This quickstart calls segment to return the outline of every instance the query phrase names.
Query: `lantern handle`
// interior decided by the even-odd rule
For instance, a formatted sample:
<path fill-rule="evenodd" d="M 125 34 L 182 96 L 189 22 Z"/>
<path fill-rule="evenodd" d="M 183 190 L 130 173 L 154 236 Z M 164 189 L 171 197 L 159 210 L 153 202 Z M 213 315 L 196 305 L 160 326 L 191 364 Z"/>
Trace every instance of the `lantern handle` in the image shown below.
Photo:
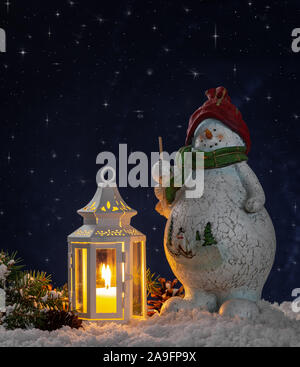
<path fill-rule="evenodd" d="M 116 185 L 116 171 L 113 167 L 109 166 L 105 166 L 100 169 L 97 174 L 96 179 L 98 187 L 108 187 L 106 186 L 115 187 Z M 104 175 L 110 171 L 112 173 L 112 177 L 109 179 L 105 179 Z"/>

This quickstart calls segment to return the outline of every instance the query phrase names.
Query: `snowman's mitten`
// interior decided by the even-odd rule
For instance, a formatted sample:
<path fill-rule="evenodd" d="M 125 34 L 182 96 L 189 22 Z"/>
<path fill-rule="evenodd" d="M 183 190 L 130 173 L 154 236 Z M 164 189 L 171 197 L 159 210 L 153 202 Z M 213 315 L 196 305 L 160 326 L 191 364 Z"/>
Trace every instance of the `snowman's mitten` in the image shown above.
<path fill-rule="evenodd" d="M 263 208 L 264 204 L 264 201 L 257 199 L 259 198 L 254 197 L 247 199 L 245 206 L 246 211 L 250 213 L 254 213 L 259 211 Z"/>
<path fill-rule="evenodd" d="M 162 201 L 164 198 L 165 193 L 163 192 L 165 192 L 165 188 L 160 186 L 158 186 L 154 188 L 154 192 L 156 197 L 159 201 Z"/>
<path fill-rule="evenodd" d="M 165 188 L 159 186 L 154 188 L 155 195 L 159 201 L 156 205 L 155 209 L 158 213 L 167 218 L 169 217 L 171 211 L 171 207 L 167 202 L 165 198 Z"/>

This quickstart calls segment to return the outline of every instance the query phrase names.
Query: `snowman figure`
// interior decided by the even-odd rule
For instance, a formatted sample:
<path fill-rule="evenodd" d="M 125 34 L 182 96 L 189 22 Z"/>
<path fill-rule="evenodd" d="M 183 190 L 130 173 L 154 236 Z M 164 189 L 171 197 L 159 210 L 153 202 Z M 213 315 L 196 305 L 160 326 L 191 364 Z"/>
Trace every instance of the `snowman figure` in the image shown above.
<path fill-rule="evenodd" d="M 185 288 L 185 298 L 172 297 L 163 306 L 161 314 L 174 310 L 198 308 L 232 317 L 253 318 L 260 312 L 257 303 L 261 297 L 262 290 L 273 264 L 276 246 L 275 232 L 270 218 L 264 206 L 265 202 L 264 192 L 256 176 L 247 163 L 247 157 L 250 147 L 250 137 L 249 132 L 240 112 L 232 103 L 225 87 L 207 90 L 208 101 L 193 113 L 190 119 L 184 151 L 204 152 L 204 192 L 200 198 L 189 198 L 184 194 L 188 187 L 155 187 L 155 194 L 159 201 L 156 210 L 168 219 L 165 230 L 164 245 L 166 256 L 173 271 Z M 163 176 L 155 179 L 162 180 Z"/>

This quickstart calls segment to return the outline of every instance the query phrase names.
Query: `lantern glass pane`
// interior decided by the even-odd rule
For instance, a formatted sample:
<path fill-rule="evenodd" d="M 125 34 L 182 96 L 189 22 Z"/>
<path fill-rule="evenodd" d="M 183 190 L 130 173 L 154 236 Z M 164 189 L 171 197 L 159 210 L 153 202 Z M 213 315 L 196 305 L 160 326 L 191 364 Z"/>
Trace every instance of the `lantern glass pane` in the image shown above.
<path fill-rule="evenodd" d="M 144 273 L 143 265 L 144 267 L 143 260 L 143 244 L 140 240 L 133 243 L 133 291 L 132 314 L 135 316 L 143 316 L 143 299 L 144 295 L 143 286 L 143 271 Z"/>
<path fill-rule="evenodd" d="M 82 248 L 76 248 L 75 251 L 75 308 L 78 312 L 83 313 L 87 313 L 87 249 Z"/>
<path fill-rule="evenodd" d="M 117 313 L 117 278 L 116 255 L 116 249 L 97 249 L 96 252 L 96 313 Z"/>

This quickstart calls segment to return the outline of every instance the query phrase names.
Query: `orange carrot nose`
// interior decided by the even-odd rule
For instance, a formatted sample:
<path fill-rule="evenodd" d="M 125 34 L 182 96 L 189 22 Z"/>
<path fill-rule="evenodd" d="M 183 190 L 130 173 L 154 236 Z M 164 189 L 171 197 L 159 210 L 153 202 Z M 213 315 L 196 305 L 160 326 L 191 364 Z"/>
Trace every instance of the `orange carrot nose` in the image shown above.
<path fill-rule="evenodd" d="M 212 139 L 213 137 L 213 136 L 210 130 L 208 128 L 207 130 L 206 128 L 205 133 L 207 139 Z"/>

